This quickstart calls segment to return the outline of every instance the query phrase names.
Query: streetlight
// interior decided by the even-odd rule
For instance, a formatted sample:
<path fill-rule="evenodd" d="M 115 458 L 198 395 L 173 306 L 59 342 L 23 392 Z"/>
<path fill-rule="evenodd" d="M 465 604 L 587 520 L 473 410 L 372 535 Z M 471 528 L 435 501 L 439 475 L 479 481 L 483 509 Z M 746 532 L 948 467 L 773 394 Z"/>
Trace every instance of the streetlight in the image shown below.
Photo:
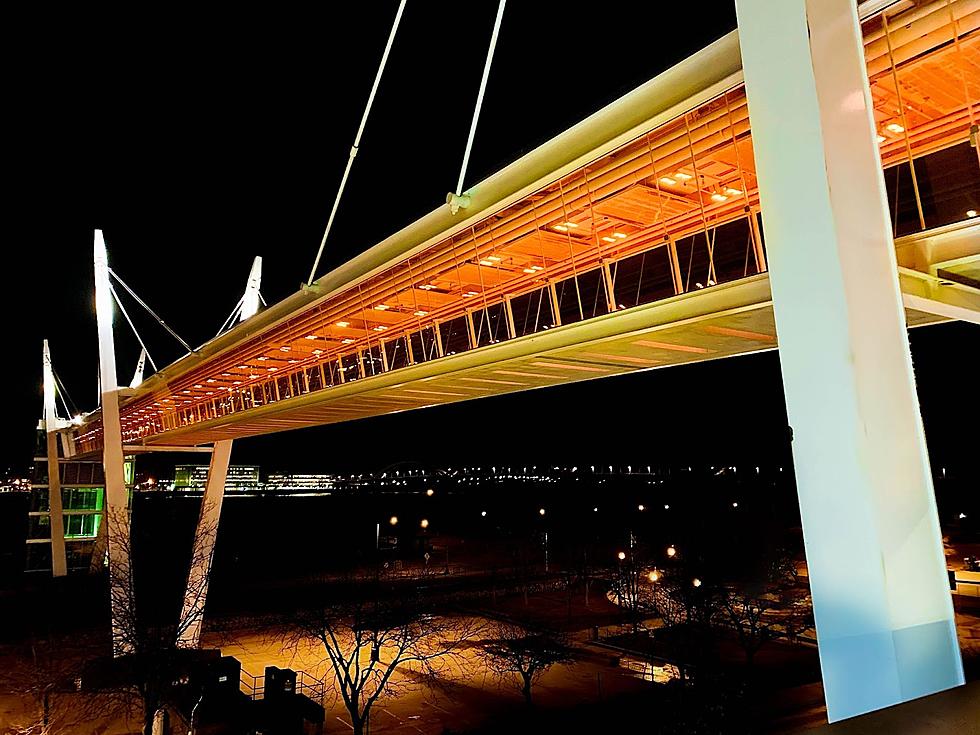
<path fill-rule="evenodd" d="M 421 528 L 424 529 L 428 528 L 430 522 L 426 519 L 422 519 L 420 523 Z"/>
<path fill-rule="evenodd" d="M 670 508 L 669 504 L 665 504 L 664 507 L 665 510 L 669 510 Z"/>
<path fill-rule="evenodd" d="M 487 512 L 488 511 L 484 510 L 482 511 L 481 512 L 481 517 L 485 517 L 487 516 Z"/>
<path fill-rule="evenodd" d="M 430 488 L 426 490 L 426 495 L 430 497 L 434 495 L 434 490 L 431 488 Z"/>
<path fill-rule="evenodd" d="M 645 510 L 645 506 L 643 504 L 639 504 L 638 506 L 638 510 L 641 512 Z"/>
<path fill-rule="evenodd" d="M 392 526 L 396 526 L 398 522 L 398 520 L 397 516 L 392 515 L 389 520 L 389 524 Z"/>
<path fill-rule="evenodd" d="M 694 578 L 692 583 L 695 588 L 698 588 L 702 585 L 702 581 L 698 578 Z"/>
<path fill-rule="evenodd" d="M 672 545 L 667 548 L 666 552 L 668 556 L 669 557 L 673 558 L 676 554 L 677 553 L 676 548 Z"/>
<path fill-rule="evenodd" d="M 546 512 L 545 508 L 540 508 L 538 511 L 538 512 L 540 516 L 544 516 L 546 513 Z"/>
<path fill-rule="evenodd" d="M 654 571 L 649 572 L 648 578 L 651 583 L 656 583 L 659 579 L 659 574 L 656 570 L 652 570 Z"/>
<path fill-rule="evenodd" d="M 626 553 L 622 551 L 618 552 L 617 556 L 620 561 L 622 561 L 626 559 Z"/>

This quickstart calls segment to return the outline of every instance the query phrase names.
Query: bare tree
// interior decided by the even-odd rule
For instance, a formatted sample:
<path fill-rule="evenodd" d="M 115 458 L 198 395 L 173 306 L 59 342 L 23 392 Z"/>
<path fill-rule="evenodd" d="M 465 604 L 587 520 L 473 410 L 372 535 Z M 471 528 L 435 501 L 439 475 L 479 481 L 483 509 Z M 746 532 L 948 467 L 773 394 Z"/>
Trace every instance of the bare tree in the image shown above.
<path fill-rule="evenodd" d="M 654 614 L 658 610 L 655 597 L 655 588 L 650 577 L 654 573 L 659 580 L 659 573 L 636 562 L 632 557 L 622 561 L 609 575 L 609 587 L 617 603 L 626 611 L 634 633 L 637 633 L 644 618 Z"/>
<path fill-rule="evenodd" d="M 528 706 L 532 705 L 532 687 L 547 670 L 556 664 L 570 662 L 572 658 L 571 651 L 564 636 L 557 632 L 530 628 L 517 623 L 497 622 L 492 626 L 492 638 L 482 641 L 480 648 L 487 668 L 502 680 L 512 681 L 517 687 Z"/>
<path fill-rule="evenodd" d="M 128 511 L 109 511 L 120 516 L 108 519 L 108 543 L 115 546 L 117 557 L 124 563 L 109 566 L 110 600 L 114 616 L 112 633 L 115 658 L 97 661 L 82 678 L 82 685 L 91 691 L 135 700 L 142 712 L 144 735 L 159 732 L 167 713 L 178 711 L 177 705 L 185 699 L 191 672 L 199 658 L 198 651 L 185 647 L 185 632 L 201 625 L 204 608 L 203 602 L 183 606 L 162 604 L 156 579 L 140 578 L 139 554 L 134 554 L 133 538 L 128 529 Z M 195 543 L 188 562 L 191 570 L 210 569 L 212 543 Z M 203 601 L 209 575 L 189 574 L 185 600 Z M 214 538 L 216 527 L 199 528 L 198 538 Z"/>
<path fill-rule="evenodd" d="M 294 646 L 313 638 L 323 646 L 328 673 L 349 715 L 355 735 L 363 734 L 374 704 L 447 674 L 453 665 L 462 666 L 461 647 L 479 632 L 479 622 L 469 618 L 436 614 L 434 607 L 417 593 L 394 589 L 381 590 L 365 586 L 353 591 L 361 597 L 354 601 L 323 606 L 295 617 L 289 638 Z"/>
<path fill-rule="evenodd" d="M 753 596 L 734 589 L 729 589 L 720 593 L 722 617 L 735 631 L 739 642 L 745 654 L 746 665 L 751 666 L 755 655 L 762 646 L 773 637 L 776 618 L 768 614 L 772 608 L 774 601 L 764 596 Z"/>

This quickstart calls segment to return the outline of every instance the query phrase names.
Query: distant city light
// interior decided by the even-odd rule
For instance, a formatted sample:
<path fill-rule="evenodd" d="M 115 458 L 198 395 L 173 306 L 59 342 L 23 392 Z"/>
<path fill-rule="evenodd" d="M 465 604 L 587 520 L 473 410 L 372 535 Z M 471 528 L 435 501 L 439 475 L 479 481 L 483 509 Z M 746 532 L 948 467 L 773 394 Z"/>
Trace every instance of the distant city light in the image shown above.
<path fill-rule="evenodd" d="M 638 510 L 642 512 L 643 511 L 645 510 L 645 506 L 643 504 L 639 504 L 638 506 Z"/>
<path fill-rule="evenodd" d="M 649 573 L 648 577 L 650 582 L 657 582 L 659 579 L 659 574 L 658 572 L 654 570 Z"/>
<path fill-rule="evenodd" d="M 481 511 L 481 517 L 486 517 L 487 515 L 487 511 L 483 510 L 485 511 Z"/>
<path fill-rule="evenodd" d="M 394 526 L 398 524 L 398 520 L 397 516 L 391 516 L 389 520 L 390 525 Z"/>
<path fill-rule="evenodd" d="M 702 586 L 702 581 L 698 578 L 694 578 L 693 582 L 693 586 L 696 588 Z"/>
<path fill-rule="evenodd" d="M 738 502 L 733 502 L 732 505 L 733 508 L 738 508 Z"/>
<path fill-rule="evenodd" d="M 674 557 L 676 554 L 676 548 L 671 545 L 667 548 L 666 552 L 669 557 Z"/>
<path fill-rule="evenodd" d="M 430 488 L 426 490 L 426 495 L 430 497 L 434 495 L 434 490 L 431 488 Z"/>
<path fill-rule="evenodd" d="M 665 504 L 664 507 L 665 510 L 669 510 L 670 508 L 669 504 Z"/>
<path fill-rule="evenodd" d="M 547 511 L 543 508 L 540 508 L 538 512 L 540 516 L 544 516 L 546 512 Z"/>
<path fill-rule="evenodd" d="M 421 528 L 426 529 L 429 525 L 429 521 L 426 519 L 422 519 L 420 523 Z"/>
<path fill-rule="evenodd" d="M 966 514 L 961 512 L 959 515 L 959 519 L 966 519 L 967 517 L 967 515 Z"/>
<path fill-rule="evenodd" d="M 625 552 L 621 551 L 617 554 L 618 559 L 622 561 L 623 560 L 625 560 L 626 556 Z"/>

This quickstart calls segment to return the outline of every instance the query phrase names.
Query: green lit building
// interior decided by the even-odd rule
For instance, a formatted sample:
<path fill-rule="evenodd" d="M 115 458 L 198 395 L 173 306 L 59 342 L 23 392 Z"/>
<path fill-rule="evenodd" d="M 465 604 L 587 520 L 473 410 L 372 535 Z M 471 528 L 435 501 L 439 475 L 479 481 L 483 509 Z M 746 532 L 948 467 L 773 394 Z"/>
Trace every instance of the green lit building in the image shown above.
<path fill-rule="evenodd" d="M 103 518 L 105 498 L 104 475 L 101 459 L 65 459 L 62 455 L 59 442 L 59 466 L 63 511 L 66 560 L 69 570 L 89 570 L 93 551 L 98 541 Z M 38 431 L 30 492 L 25 567 L 27 572 L 50 572 L 52 568 L 52 544 L 49 499 L 49 480 L 44 431 Z M 130 458 L 125 464 L 125 479 L 131 495 L 134 478 L 134 463 Z"/>

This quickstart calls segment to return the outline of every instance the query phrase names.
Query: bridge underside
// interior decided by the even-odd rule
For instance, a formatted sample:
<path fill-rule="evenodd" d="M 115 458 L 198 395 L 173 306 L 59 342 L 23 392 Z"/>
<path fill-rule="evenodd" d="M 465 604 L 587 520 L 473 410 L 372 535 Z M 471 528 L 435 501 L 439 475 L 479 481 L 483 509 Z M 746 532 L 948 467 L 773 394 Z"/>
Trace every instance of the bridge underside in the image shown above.
<path fill-rule="evenodd" d="M 192 445 L 342 422 L 485 397 L 776 349 L 777 345 L 768 274 L 761 275 L 532 335 L 387 373 L 260 407 L 239 415 L 197 424 L 149 438 L 147 444 Z M 901 280 L 909 328 L 949 321 L 952 315 L 980 320 L 980 292 L 954 284 L 939 285 L 937 278 L 902 269 Z"/>

